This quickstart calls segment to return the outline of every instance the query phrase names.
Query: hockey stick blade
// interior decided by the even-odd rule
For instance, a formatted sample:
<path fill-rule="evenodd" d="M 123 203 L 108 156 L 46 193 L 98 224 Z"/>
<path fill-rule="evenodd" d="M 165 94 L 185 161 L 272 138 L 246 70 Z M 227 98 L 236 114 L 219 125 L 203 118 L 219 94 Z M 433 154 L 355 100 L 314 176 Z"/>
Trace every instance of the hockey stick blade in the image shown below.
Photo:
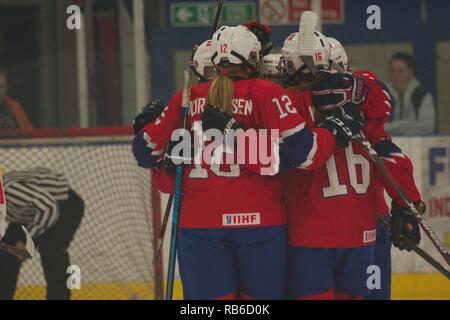
<path fill-rule="evenodd" d="M 315 75 L 317 73 L 317 69 L 314 63 L 314 57 L 313 59 L 314 51 L 314 34 L 316 27 L 318 18 L 317 14 L 311 11 L 306 11 L 302 13 L 299 25 L 299 49 L 300 57 L 309 70 Z"/>
<path fill-rule="evenodd" d="M 23 226 L 22 225 L 22 230 L 23 230 L 26 236 L 26 250 L 29 254 L 31 259 L 33 256 L 34 258 L 35 250 L 35 246 L 33 241 L 27 229 Z"/>
<path fill-rule="evenodd" d="M 33 258 L 35 253 L 35 246 L 33 241 L 30 235 L 27 230 L 23 225 L 22 228 L 25 234 L 26 238 L 26 240 L 25 249 L 20 249 L 10 245 L 0 242 L 0 249 L 18 257 L 22 258 L 27 259 Z"/>
<path fill-rule="evenodd" d="M 13 246 L 0 242 L 0 250 L 4 251 L 21 258 L 27 259 L 32 258 L 31 254 L 25 249 L 19 249 Z"/>

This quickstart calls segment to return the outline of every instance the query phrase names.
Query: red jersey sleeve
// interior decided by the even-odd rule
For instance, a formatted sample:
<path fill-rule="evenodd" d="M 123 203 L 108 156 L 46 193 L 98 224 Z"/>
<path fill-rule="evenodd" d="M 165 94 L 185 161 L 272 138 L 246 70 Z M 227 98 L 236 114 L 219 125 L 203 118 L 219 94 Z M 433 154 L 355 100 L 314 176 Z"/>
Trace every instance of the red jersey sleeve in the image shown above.
<path fill-rule="evenodd" d="M 363 131 L 366 136 L 374 148 L 380 156 L 393 179 L 408 196 L 414 202 L 420 200 L 421 197 L 413 177 L 413 165 L 410 159 L 404 154 L 400 148 L 393 143 L 390 136 L 385 130 L 384 125 L 388 119 L 391 111 L 391 98 L 387 89 L 383 83 L 370 74 L 365 77 L 365 81 L 369 88 L 369 93 L 366 101 L 361 108 L 365 119 L 365 127 Z M 399 195 L 384 176 L 382 172 L 377 167 L 377 175 L 391 198 L 403 205 L 403 202 Z"/>
<path fill-rule="evenodd" d="M 175 189 L 175 175 L 172 175 L 166 172 L 167 171 L 162 168 L 158 168 L 160 169 L 153 169 L 154 171 L 153 178 L 153 182 L 156 187 L 160 192 L 170 194 L 174 193 Z"/>
<path fill-rule="evenodd" d="M 306 121 L 307 126 L 312 132 L 315 138 L 316 142 L 316 148 L 314 149 L 320 150 L 312 158 L 310 163 L 302 169 L 315 169 L 322 165 L 328 160 L 335 150 L 336 145 L 334 136 L 326 129 L 316 127 L 316 123 L 314 115 L 314 107 L 312 102 L 312 98 L 311 91 L 303 91 L 299 93 L 299 101 L 301 101 L 299 105 L 299 111 L 302 116 Z"/>

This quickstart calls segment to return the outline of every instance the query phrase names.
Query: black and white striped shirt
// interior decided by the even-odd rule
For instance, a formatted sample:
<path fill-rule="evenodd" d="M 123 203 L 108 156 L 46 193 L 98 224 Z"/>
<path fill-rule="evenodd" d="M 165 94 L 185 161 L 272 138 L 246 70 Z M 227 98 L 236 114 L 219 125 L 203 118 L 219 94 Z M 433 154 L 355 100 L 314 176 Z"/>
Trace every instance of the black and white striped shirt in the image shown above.
<path fill-rule="evenodd" d="M 59 217 L 59 208 L 58 201 L 62 201 L 68 199 L 69 185 L 67 179 L 63 174 L 56 173 L 46 168 L 37 168 L 29 171 L 13 172 L 6 173 L 3 177 L 4 189 L 7 207 L 7 222 L 25 224 L 31 236 L 34 237 L 41 235 L 50 227 L 55 224 Z"/>

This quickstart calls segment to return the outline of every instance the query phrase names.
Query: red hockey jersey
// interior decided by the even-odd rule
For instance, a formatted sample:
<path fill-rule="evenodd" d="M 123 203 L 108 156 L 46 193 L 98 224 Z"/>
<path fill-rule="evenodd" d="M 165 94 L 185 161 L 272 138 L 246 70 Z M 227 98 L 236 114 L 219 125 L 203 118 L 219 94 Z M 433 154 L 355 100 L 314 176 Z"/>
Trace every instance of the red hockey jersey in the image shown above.
<path fill-rule="evenodd" d="M 289 242 L 291 246 L 320 247 L 355 247 L 373 244 L 376 239 L 376 226 L 378 216 L 386 213 L 387 209 L 383 194 L 384 190 L 375 165 L 363 147 L 358 141 L 354 140 L 347 149 L 337 147 L 329 160 L 315 171 L 292 170 L 282 175 L 283 193 L 288 212 Z M 360 107 L 365 119 L 364 133 L 373 146 L 390 140 L 384 129 L 384 124 L 388 119 L 390 111 L 389 96 L 372 75 L 367 74 L 365 81 L 370 90 L 365 102 Z M 314 110 L 310 95 L 308 100 L 301 104 L 304 108 L 300 112 L 307 122 L 308 126 L 315 127 Z M 412 165 L 410 169 L 396 168 L 397 181 L 412 179 Z M 415 187 L 408 187 L 407 192 L 417 199 Z M 402 159 L 408 159 L 402 155 Z"/>
<path fill-rule="evenodd" d="M 258 172 L 262 165 L 229 164 L 211 165 L 202 160 L 201 164 L 185 166 L 182 188 L 181 213 L 181 227 L 204 228 L 251 227 L 281 225 L 286 223 L 285 208 L 282 199 L 280 177 L 276 175 L 263 175 Z M 290 97 L 284 89 L 267 80 L 253 79 L 234 81 L 233 117 L 249 129 L 277 129 L 279 133 L 277 140 L 288 158 L 300 167 L 321 158 L 328 158 L 334 148 L 334 137 L 324 129 L 314 133 L 305 127 L 305 122 L 298 112 L 301 108 Z M 160 160 L 173 131 L 180 127 L 180 116 L 182 94 L 180 91 L 172 98 L 164 111 L 158 119 L 144 127 L 143 131 L 135 138 L 133 149 L 139 164 L 144 167 L 155 166 L 151 159 L 145 160 L 149 155 Z M 209 88 L 209 83 L 192 86 L 190 97 L 190 111 L 188 119 L 188 128 L 201 129 L 201 116 L 206 104 L 206 98 Z M 163 173 L 161 174 L 160 185 L 168 190 Z M 317 147 L 317 139 L 323 147 L 322 151 L 312 150 Z M 284 150 L 288 144 L 290 150 Z"/>

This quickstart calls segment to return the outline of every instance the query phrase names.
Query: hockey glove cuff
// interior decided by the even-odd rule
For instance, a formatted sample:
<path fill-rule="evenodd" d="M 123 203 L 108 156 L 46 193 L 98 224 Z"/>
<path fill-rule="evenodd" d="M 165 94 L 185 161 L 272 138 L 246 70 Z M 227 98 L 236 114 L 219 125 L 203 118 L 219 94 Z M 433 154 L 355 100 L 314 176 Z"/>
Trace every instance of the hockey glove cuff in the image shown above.
<path fill-rule="evenodd" d="M 363 76 L 351 73 L 337 73 L 332 71 L 322 70 L 318 72 L 318 76 L 321 80 L 319 85 L 312 90 L 312 98 L 314 106 L 320 110 L 325 111 L 339 108 L 350 102 L 357 105 L 362 103 L 365 101 L 367 94 L 367 88 L 364 82 Z"/>

